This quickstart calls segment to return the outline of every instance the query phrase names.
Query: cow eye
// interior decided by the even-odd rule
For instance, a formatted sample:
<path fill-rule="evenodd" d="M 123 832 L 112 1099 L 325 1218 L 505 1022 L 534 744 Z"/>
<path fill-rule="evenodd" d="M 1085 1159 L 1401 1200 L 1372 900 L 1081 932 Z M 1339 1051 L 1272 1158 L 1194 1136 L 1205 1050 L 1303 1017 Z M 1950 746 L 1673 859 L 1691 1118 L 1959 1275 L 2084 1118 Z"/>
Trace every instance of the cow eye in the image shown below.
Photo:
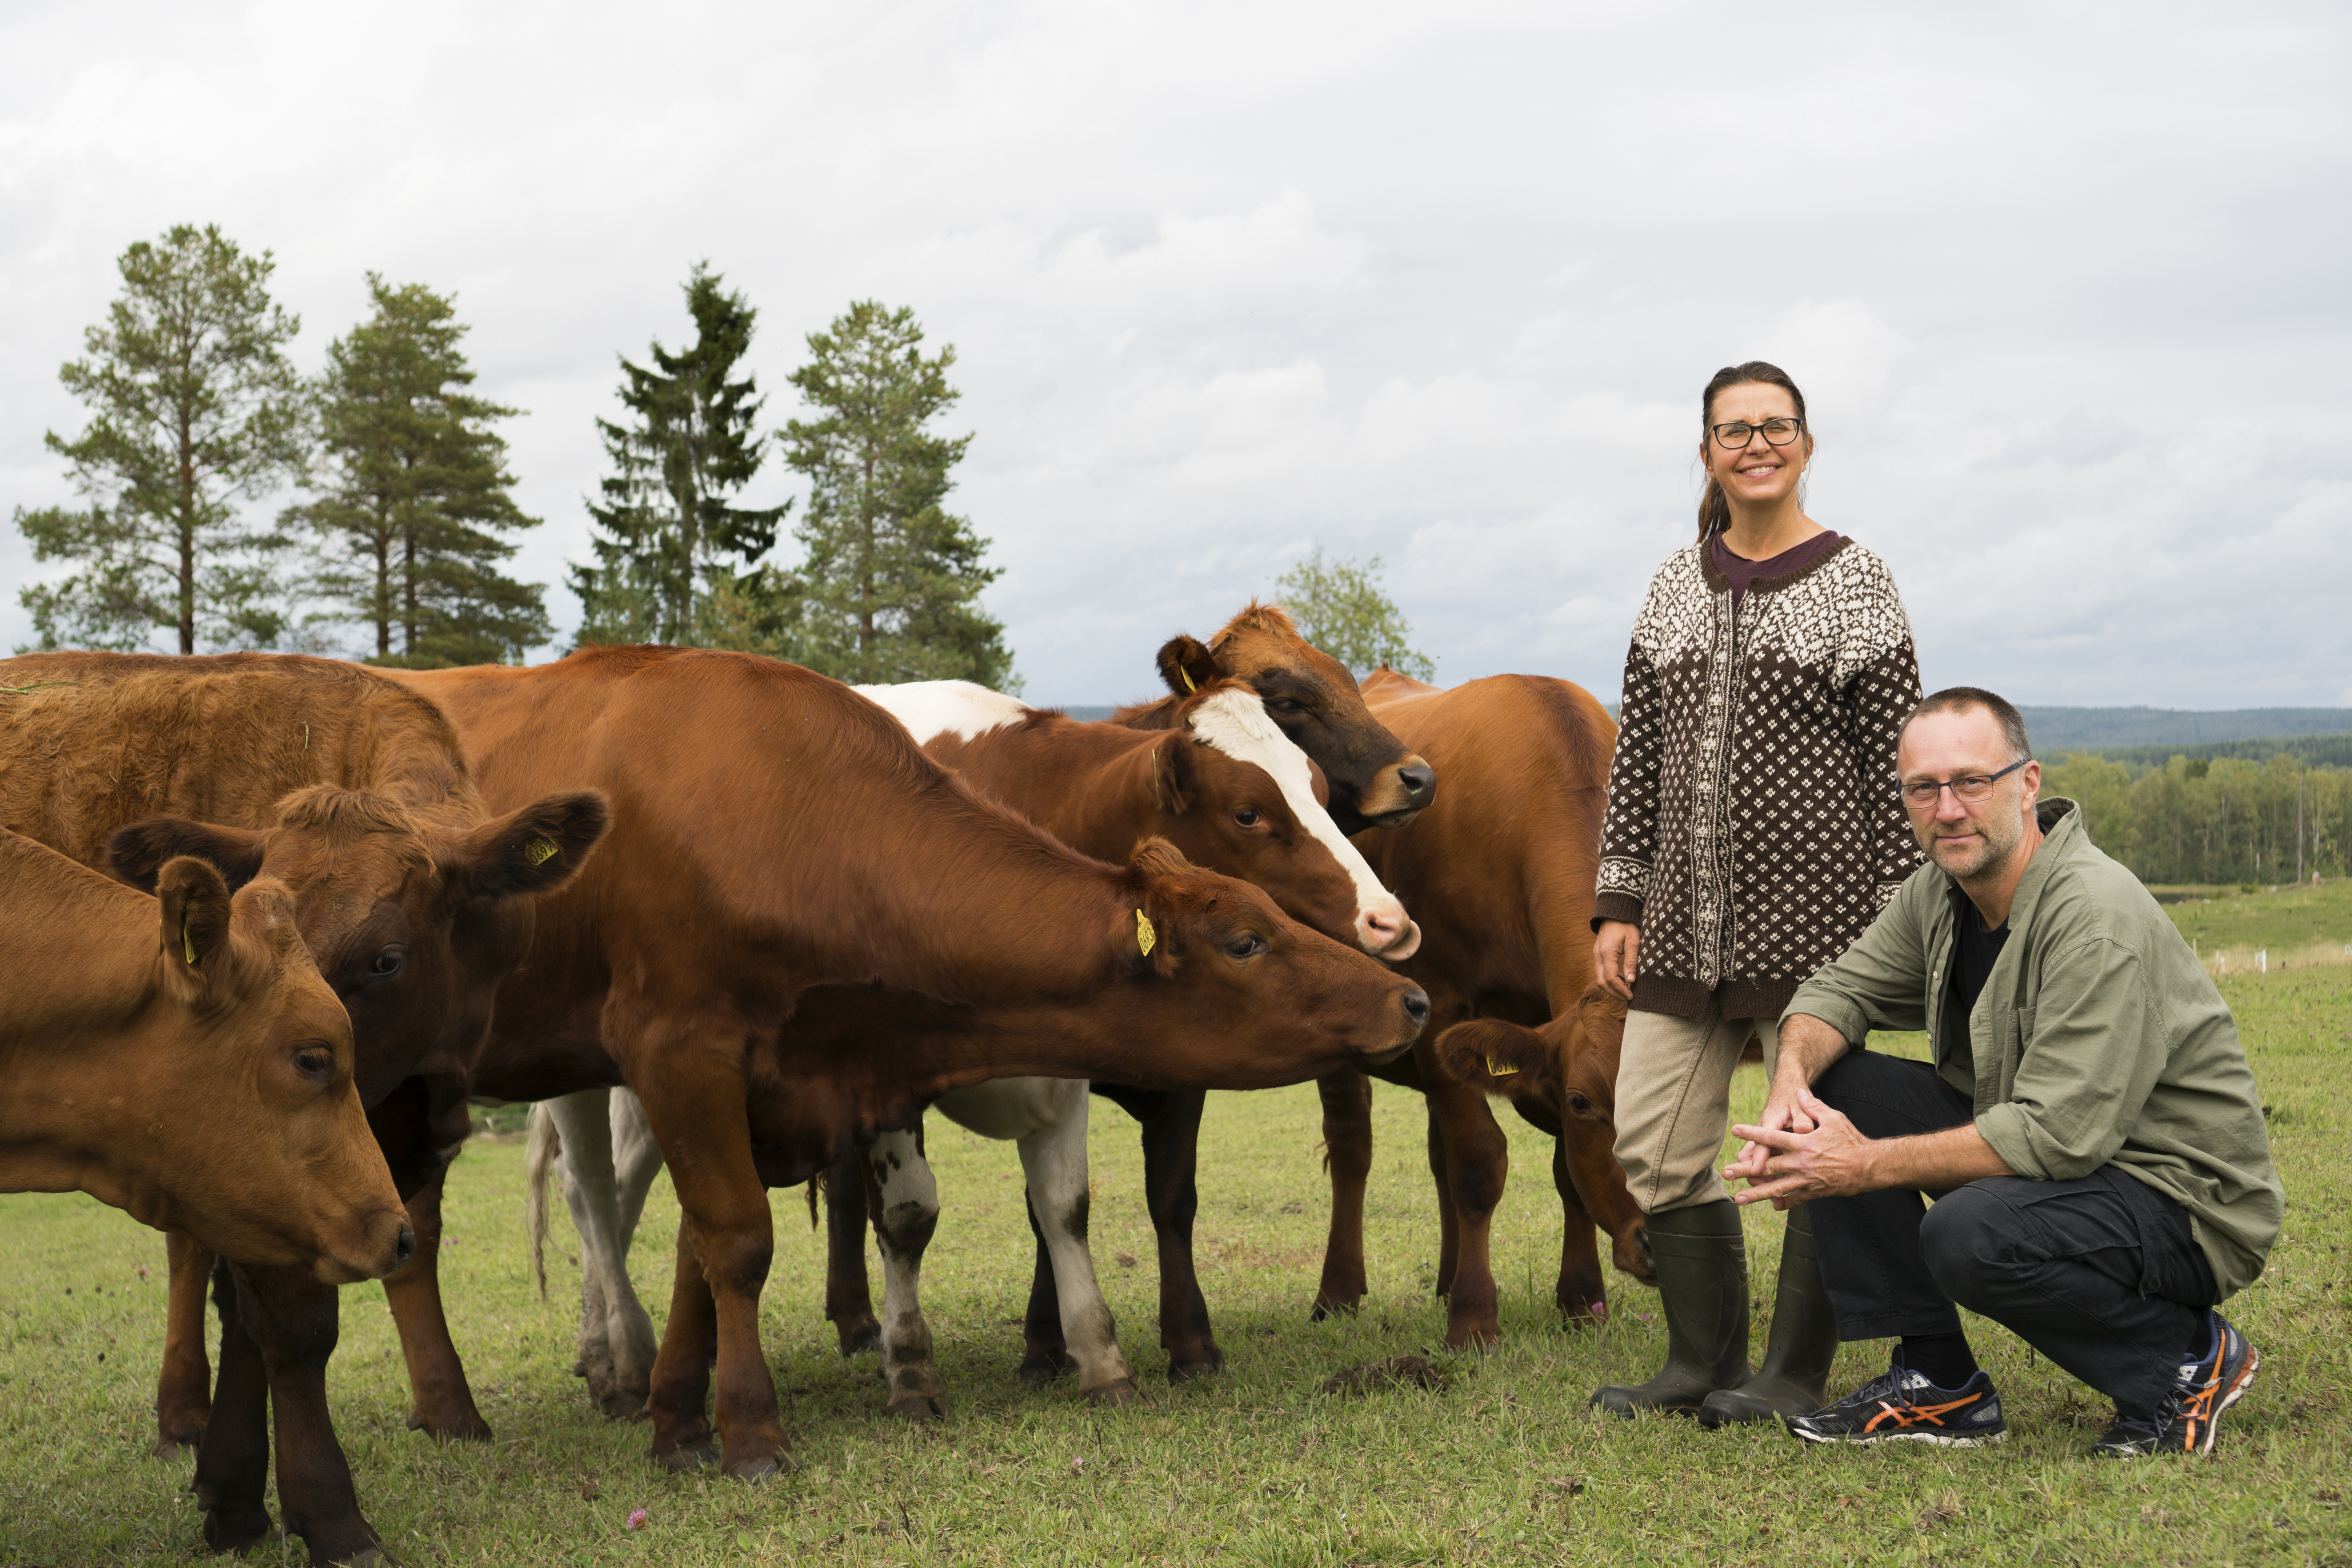
<path fill-rule="evenodd" d="M 1581 1094 L 1570 1094 L 1570 1108 L 1579 1114 L 1588 1114 L 1594 1109 L 1588 1098 Z"/>
<path fill-rule="evenodd" d="M 404 963 L 405 948 L 394 944 L 381 951 L 371 963 L 366 972 L 369 978 L 375 979 L 388 978 L 399 973 Z"/>
<path fill-rule="evenodd" d="M 1245 828 L 1256 826 L 1261 819 L 1260 814 L 1255 806 L 1244 805 L 1234 812 L 1234 819 L 1240 826 Z"/>
<path fill-rule="evenodd" d="M 1295 700 L 1286 698 L 1265 700 L 1265 707 L 1271 711 L 1289 715 L 1294 715 L 1304 711 L 1303 705 Z"/>
<path fill-rule="evenodd" d="M 294 1057 L 295 1068 L 303 1078 L 316 1083 L 324 1084 L 331 1079 L 333 1069 L 333 1058 L 329 1048 L 323 1045 L 311 1045 L 298 1048 Z"/>
<path fill-rule="evenodd" d="M 1247 960 L 1267 950 L 1267 943 L 1255 932 L 1244 931 L 1228 940 L 1224 950 L 1235 960 Z"/>

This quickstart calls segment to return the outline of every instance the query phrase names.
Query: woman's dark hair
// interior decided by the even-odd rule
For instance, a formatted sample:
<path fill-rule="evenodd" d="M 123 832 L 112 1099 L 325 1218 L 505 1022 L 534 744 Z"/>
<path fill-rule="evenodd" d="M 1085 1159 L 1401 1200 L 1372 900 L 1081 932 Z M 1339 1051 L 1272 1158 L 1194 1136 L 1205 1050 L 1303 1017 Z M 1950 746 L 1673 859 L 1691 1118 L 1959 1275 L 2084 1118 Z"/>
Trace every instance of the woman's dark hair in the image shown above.
<path fill-rule="evenodd" d="M 1753 361 L 1719 369 L 1706 384 L 1702 402 L 1702 444 L 1710 439 L 1706 427 L 1712 418 L 1714 400 L 1720 392 L 1739 384 L 1762 384 L 1781 387 L 1791 395 L 1800 422 L 1806 421 L 1806 403 L 1801 391 L 1783 369 L 1766 362 Z M 1730 519 L 1727 499 L 1710 470 L 1698 511 L 1698 540 L 1702 542 L 1728 526 Z M 1809 422 L 1804 432 L 1810 436 Z"/>

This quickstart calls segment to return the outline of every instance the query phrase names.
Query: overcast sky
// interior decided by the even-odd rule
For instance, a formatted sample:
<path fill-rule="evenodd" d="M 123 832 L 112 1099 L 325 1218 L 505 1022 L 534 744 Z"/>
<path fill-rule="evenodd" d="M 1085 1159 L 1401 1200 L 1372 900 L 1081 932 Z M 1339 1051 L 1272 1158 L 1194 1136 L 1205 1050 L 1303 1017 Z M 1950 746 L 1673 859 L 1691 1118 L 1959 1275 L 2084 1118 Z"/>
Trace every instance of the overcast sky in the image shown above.
<path fill-rule="evenodd" d="M 2340 5 L 1877 5 L 1215 4 L 97 5 L 15 2 L 0 14 L 0 508 L 71 499 L 41 433 L 84 423 L 55 376 L 118 289 L 121 249 L 191 220 L 273 253 L 306 369 L 364 312 L 366 270 L 455 292 L 483 392 L 530 411 L 508 428 L 532 533 L 516 569 L 553 584 L 587 547 L 583 504 L 603 469 L 593 419 L 615 414 L 616 356 L 686 335 L 680 282 L 704 257 L 761 310 L 753 363 L 781 424 L 804 338 L 857 297 L 907 305 L 959 355 L 953 432 L 976 432 L 955 496 L 1005 571 L 991 593 L 1034 702 L 1106 702 L 1148 690 L 1151 649 L 1174 630 L 1206 634 L 1318 539 L 1339 555 L 1374 555 L 1445 682 L 1513 669 L 1568 676 L 1612 698 L 1647 575 L 1692 532 L 1699 388 L 1718 364 L 1763 354 L 1806 387 L 1820 443 L 1807 510 L 1888 558 L 1911 609 L 1928 684 L 1987 683 L 2024 702 L 2218 707 L 2352 703 L 2352 11 Z M 30 636 L 14 592 L 37 570 L 22 538 L 0 527 L 0 647 Z M 567 640 L 578 606 L 558 585 L 549 600 Z"/>

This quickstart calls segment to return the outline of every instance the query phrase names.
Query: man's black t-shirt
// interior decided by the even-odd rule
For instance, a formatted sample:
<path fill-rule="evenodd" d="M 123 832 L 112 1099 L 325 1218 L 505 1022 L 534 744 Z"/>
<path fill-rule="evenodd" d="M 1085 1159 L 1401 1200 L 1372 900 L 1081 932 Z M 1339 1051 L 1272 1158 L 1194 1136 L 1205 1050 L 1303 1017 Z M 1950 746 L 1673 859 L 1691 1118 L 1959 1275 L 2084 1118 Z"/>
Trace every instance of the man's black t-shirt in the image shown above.
<path fill-rule="evenodd" d="M 1957 940 L 1953 963 L 1953 992 L 1956 1013 L 1954 1040 L 1968 1041 L 1968 1021 L 2010 932 L 2006 921 L 1998 929 L 1989 931 L 1973 901 L 1962 899 L 1957 924 Z"/>

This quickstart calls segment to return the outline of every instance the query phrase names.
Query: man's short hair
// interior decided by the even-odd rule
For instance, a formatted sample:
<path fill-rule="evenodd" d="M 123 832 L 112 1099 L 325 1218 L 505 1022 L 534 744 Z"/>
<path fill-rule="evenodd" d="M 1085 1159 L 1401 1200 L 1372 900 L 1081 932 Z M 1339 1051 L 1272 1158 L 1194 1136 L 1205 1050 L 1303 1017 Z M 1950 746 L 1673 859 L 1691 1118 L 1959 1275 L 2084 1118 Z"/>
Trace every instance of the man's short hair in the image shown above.
<path fill-rule="evenodd" d="M 1922 700 L 1905 721 L 1905 731 L 1918 719 L 1930 714 L 1983 709 L 1997 720 L 2014 762 L 2031 758 L 2032 752 L 2026 726 L 2018 710 L 2005 699 L 1989 690 L 1965 686 L 1944 689 Z"/>

